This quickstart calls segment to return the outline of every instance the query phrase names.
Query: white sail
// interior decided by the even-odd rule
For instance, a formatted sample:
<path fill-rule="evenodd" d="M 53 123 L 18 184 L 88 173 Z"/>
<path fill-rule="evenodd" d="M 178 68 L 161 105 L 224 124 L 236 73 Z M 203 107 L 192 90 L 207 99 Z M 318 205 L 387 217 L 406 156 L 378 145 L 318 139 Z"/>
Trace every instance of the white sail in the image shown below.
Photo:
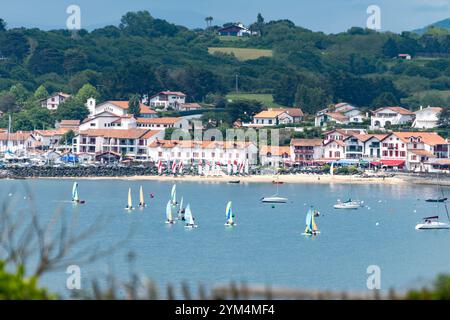
<path fill-rule="evenodd" d="M 332 162 L 330 169 L 330 175 L 334 175 L 334 162 Z"/>
<path fill-rule="evenodd" d="M 186 207 L 185 212 L 185 218 L 187 222 L 187 224 L 192 225 L 194 225 L 194 221 L 190 207 L 190 205 L 189 203 Z"/>
<path fill-rule="evenodd" d="M 75 181 L 73 185 L 72 196 L 72 201 L 76 202 L 79 201 L 78 190 L 78 183 L 76 182 Z"/>
<path fill-rule="evenodd" d="M 171 201 L 172 205 L 176 205 L 176 185 L 173 185 L 171 192 Z"/>
<path fill-rule="evenodd" d="M 169 222 L 173 221 L 172 210 L 172 208 L 171 201 L 168 201 L 166 208 L 166 217 L 168 222 Z"/>
<path fill-rule="evenodd" d="M 131 188 L 129 188 L 128 197 L 128 208 L 132 208 L 132 203 L 131 192 Z"/>

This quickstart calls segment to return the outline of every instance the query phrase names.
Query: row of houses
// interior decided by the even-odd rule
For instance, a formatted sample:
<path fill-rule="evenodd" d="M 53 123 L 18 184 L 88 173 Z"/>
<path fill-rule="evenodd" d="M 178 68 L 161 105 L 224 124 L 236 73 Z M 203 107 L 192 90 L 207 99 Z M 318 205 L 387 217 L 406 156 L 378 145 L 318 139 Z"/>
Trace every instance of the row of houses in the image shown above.
<path fill-rule="evenodd" d="M 326 133 L 324 139 L 292 139 L 289 149 L 284 149 L 284 161 L 289 161 L 296 163 L 332 162 L 342 160 L 349 162 L 357 163 L 362 161 L 369 162 L 374 165 L 402 168 L 412 171 L 432 171 L 449 165 L 449 142 L 434 132 L 395 132 L 383 134 L 368 134 L 363 130 L 334 130 Z"/>
<path fill-rule="evenodd" d="M 197 103 L 186 103 L 186 95 L 182 92 L 174 91 L 170 91 L 166 90 L 157 93 L 149 97 L 145 97 L 142 100 L 143 104 L 147 105 L 155 109 L 165 110 L 172 109 L 178 111 L 183 111 L 196 110 L 202 107 Z M 63 92 L 57 92 L 46 98 L 39 101 L 41 106 L 46 108 L 50 110 L 57 110 L 59 106 L 72 96 L 71 95 Z"/>
<path fill-rule="evenodd" d="M 382 130 L 388 127 L 398 125 L 409 125 L 413 128 L 420 129 L 430 129 L 438 126 L 439 116 L 443 108 L 438 107 L 420 107 L 418 111 L 413 112 L 404 108 L 396 106 L 392 107 L 383 107 L 369 113 L 363 113 L 360 109 L 346 103 L 340 103 L 330 107 L 326 108 L 317 112 L 315 116 L 314 123 L 315 127 L 323 127 L 336 124 L 341 125 L 361 124 L 366 121 L 370 121 L 370 129 L 375 130 Z M 253 116 L 253 121 L 249 123 L 243 123 L 242 126 L 257 128 L 301 123 L 306 117 L 300 108 L 269 108 L 260 112 Z"/>
<path fill-rule="evenodd" d="M 79 130 L 74 137 L 71 152 L 84 159 L 95 159 L 98 155 L 107 154 L 139 161 L 174 161 L 188 163 L 207 161 L 223 164 L 248 162 L 252 164 L 260 164 L 264 166 L 305 165 L 321 164 L 334 162 L 356 164 L 364 162 L 374 165 L 423 172 L 431 172 L 450 169 L 449 142 L 437 134 L 430 132 L 394 132 L 383 134 L 368 134 L 365 130 L 351 129 L 340 129 L 326 132 L 324 139 L 292 139 L 289 146 L 258 146 L 254 142 L 218 141 L 164 140 L 164 131 L 144 128 L 116 129 L 95 129 Z M 31 151 L 44 150 L 43 145 L 70 129 L 66 127 L 61 127 L 50 132 L 44 131 L 8 133 L 0 130 L 0 152 L 26 150 Z"/>

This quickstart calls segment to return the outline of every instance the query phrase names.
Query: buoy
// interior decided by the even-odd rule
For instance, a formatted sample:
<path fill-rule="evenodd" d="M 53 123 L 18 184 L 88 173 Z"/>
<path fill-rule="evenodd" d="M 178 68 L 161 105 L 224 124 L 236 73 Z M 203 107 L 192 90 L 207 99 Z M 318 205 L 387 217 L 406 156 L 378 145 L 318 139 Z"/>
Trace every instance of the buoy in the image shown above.
<path fill-rule="evenodd" d="M 275 208 L 275 205 L 272 205 L 272 208 Z"/>
<path fill-rule="evenodd" d="M 379 222 L 376 222 L 376 226 L 379 226 Z"/>
<path fill-rule="evenodd" d="M 12 193 L 9 193 L 8 196 L 11 197 L 12 195 Z"/>
<path fill-rule="evenodd" d="M 412 211 L 415 213 L 418 211 L 416 210 Z"/>

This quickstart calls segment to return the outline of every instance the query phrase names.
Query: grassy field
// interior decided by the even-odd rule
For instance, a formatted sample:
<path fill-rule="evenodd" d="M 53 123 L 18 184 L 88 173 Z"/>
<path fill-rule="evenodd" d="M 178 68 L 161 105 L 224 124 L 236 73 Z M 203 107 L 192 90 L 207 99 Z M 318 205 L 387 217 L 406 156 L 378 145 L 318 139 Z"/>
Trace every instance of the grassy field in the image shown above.
<path fill-rule="evenodd" d="M 249 60 L 257 59 L 261 57 L 270 57 L 274 56 L 272 50 L 264 49 L 241 48 L 225 47 L 211 47 L 207 49 L 210 54 L 218 53 L 217 52 L 228 54 L 234 54 L 234 55 L 237 59 L 242 61 Z"/>
<path fill-rule="evenodd" d="M 278 104 L 273 101 L 273 96 L 270 94 L 262 94 L 244 93 L 240 93 L 238 94 L 234 93 L 230 93 L 226 95 L 226 98 L 230 100 L 255 100 L 260 102 L 266 107 L 285 107 Z"/>
<path fill-rule="evenodd" d="M 230 41 L 234 42 L 239 41 L 246 41 L 251 38 L 250 37 L 246 37 L 228 36 L 218 36 L 218 39 L 221 41 L 225 42 Z"/>

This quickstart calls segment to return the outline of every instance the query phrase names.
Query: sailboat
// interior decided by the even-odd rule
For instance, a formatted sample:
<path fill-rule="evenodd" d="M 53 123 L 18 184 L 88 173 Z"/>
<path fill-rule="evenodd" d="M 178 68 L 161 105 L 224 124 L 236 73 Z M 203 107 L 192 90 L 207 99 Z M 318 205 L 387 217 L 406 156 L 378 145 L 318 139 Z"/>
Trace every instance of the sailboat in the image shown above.
<path fill-rule="evenodd" d="M 128 211 L 134 210 L 134 207 L 132 205 L 131 190 L 131 188 L 129 188 L 128 196 L 128 200 L 127 205 L 125 208 L 125 210 L 129 210 Z"/>
<path fill-rule="evenodd" d="M 170 200 L 169 200 L 166 206 L 166 215 L 167 221 L 166 219 L 166 224 L 173 224 L 176 222 L 173 220 L 172 209 L 172 205 Z"/>
<path fill-rule="evenodd" d="M 185 212 L 185 218 L 187 222 L 185 226 L 185 228 L 190 228 L 190 229 L 194 228 L 198 227 L 197 226 L 194 219 L 190 208 L 190 204 L 189 203 L 186 207 Z"/>
<path fill-rule="evenodd" d="M 235 216 L 233 212 L 232 211 L 232 203 L 230 200 L 227 204 L 226 211 L 226 221 L 225 226 L 235 226 L 236 224 L 234 221 Z"/>
<path fill-rule="evenodd" d="M 84 200 L 80 200 L 79 198 L 78 191 L 78 183 L 76 182 L 74 182 L 72 192 L 72 202 L 75 204 L 84 204 L 85 202 Z"/>
<path fill-rule="evenodd" d="M 139 199 L 140 199 L 139 202 L 139 208 L 142 209 L 146 207 L 146 204 L 144 199 L 143 188 L 144 187 L 140 186 Z"/>
<path fill-rule="evenodd" d="M 444 199 L 444 201 L 434 201 L 437 202 L 444 202 L 444 205 L 448 221 L 448 223 L 446 222 L 441 222 L 438 220 L 440 216 L 432 216 L 423 218 L 423 222 L 416 225 L 415 229 L 418 230 L 423 230 L 450 229 L 450 218 L 447 206 Z M 438 189 L 439 187 L 441 188 L 442 198 L 444 198 L 444 194 L 442 189 L 438 184 Z"/>
<path fill-rule="evenodd" d="M 312 207 L 308 210 L 306 217 L 306 226 L 305 230 L 303 234 L 304 235 L 310 236 L 319 234 L 320 232 L 315 222 L 314 215 L 314 211 Z"/>
<path fill-rule="evenodd" d="M 176 185 L 173 185 L 171 192 L 171 200 L 170 200 L 172 205 L 175 206 L 177 205 L 176 198 Z"/>
<path fill-rule="evenodd" d="M 183 198 L 182 196 L 180 203 L 180 207 L 178 211 L 178 220 L 186 221 L 185 220 L 185 209 L 183 207 Z"/>
<path fill-rule="evenodd" d="M 357 209 L 363 206 L 364 201 L 357 200 L 353 200 L 350 196 L 349 199 L 345 201 L 340 201 L 342 200 L 338 199 L 336 204 L 333 207 L 336 209 Z M 352 187 L 353 186 L 350 186 L 350 191 Z"/>
<path fill-rule="evenodd" d="M 277 187 L 277 193 L 269 197 L 264 197 L 260 200 L 264 203 L 285 203 L 289 200 L 286 198 L 280 197 L 278 196 L 279 190 L 279 183 L 276 183 Z"/>

